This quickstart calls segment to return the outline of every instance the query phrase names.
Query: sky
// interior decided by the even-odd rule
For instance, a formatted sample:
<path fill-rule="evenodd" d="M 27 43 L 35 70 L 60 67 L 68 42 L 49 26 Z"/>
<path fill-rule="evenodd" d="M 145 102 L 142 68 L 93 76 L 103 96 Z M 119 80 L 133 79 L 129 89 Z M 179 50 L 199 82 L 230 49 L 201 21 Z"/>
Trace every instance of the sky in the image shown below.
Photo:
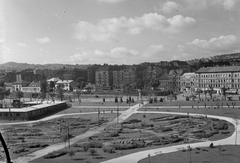
<path fill-rule="evenodd" d="M 132 0 L 0 0 L 0 64 L 11 61 L 15 62 L 37 64 L 57 63 L 72 64 L 138 64 L 144 62 L 155 62 L 175 60 L 190 60 L 222 54 L 240 52 L 240 0 Z"/>

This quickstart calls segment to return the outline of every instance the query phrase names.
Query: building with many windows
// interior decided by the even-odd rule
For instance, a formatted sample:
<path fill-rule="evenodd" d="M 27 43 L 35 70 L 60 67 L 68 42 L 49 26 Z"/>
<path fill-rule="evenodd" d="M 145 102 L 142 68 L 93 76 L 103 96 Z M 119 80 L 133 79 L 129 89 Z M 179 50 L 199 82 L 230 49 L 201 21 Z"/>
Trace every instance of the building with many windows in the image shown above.
<path fill-rule="evenodd" d="M 96 86 L 112 86 L 113 82 L 112 71 L 110 71 L 110 66 L 103 66 L 105 67 L 100 67 L 100 68 L 96 70 L 95 76 Z"/>
<path fill-rule="evenodd" d="M 183 92 L 187 92 L 192 93 L 190 92 L 195 92 L 196 86 L 195 82 L 195 78 L 196 74 L 194 73 L 184 73 L 181 77 L 180 81 L 181 85 L 181 91 Z"/>
<path fill-rule="evenodd" d="M 196 87 L 202 90 L 207 90 L 212 87 L 217 93 L 221 93 L 222 92 L 222 88 L 225 88 L 229 90 L 236 91 L 240 88 L 240 66 L 231 66 L 227 67 L 212 67 L 202 68 L 197 71 L 196 72 Z"/>

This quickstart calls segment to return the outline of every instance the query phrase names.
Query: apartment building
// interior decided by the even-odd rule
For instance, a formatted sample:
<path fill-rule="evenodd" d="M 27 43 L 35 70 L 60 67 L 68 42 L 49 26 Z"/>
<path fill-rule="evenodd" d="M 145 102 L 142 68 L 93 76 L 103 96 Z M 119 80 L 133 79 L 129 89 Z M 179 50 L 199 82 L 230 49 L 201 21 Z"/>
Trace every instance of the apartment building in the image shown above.
<path fill-rule="evenodd" d="M 238 91 L 238 90 L 240 87 L 240 66 L 230 66 L 226 67 L 212 67 L 202 68 L 197 71 L 196 72 L 196 87 L 202 90 L 208 90 L 210 86 L 211 87 L 218 93 L 222 93 L 222 88 L 224 88 L 224 87 L 230 90 L 233 90 Z"/>
<path fill-rule="evenodd" d="M 196 79 L 195 81 L 196 77 L 196 74 L 194 73 L 185 73 L 181 76 L 180 80 L 181 86 L 181 91 L 191 93 L 191 92 L 195 92 L 196 88 L 196 81 L 195 83 Z"/>

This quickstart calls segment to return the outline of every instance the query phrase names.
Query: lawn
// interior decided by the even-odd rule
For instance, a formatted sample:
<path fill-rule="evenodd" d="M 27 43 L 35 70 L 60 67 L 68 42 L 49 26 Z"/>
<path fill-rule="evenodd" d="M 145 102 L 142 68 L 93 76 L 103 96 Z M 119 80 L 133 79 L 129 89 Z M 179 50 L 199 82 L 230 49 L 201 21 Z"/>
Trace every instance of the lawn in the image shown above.
<path fill-rule="evenodd" d="M 191 153 L 191 162 L 194 163 L 239 163 L 240 161 L 240 157 L 239 153 L 240 149 L 240 146 L 221 146 L 219 147 L 211 148 L 207 148 L 193 149 Z M 186 163 L 190 163 L 190 152 L 188 151 L 182 152 L 184 151 L 177 151 L 179 152 L 175 152 L 166 154 L 162 154 L 148 158 L 139 161 L 138 163 Z"/>
<path fill-rule="evenodd" d="M 175 130 L 184 130 L 183 135 L 190 133 L 185 131 L 187 127 L 195 130 L 202 127 L 207 128 L 205 133 L 211 132 L 210 124 L 214 123 L 215 125 L 220 123 L 219 121 L 215 122 L 211 121 L 210 119 L 206 120 L 202 119 L 189 119 L 185 116 L 174 116 L 166 114 L 134 114 L 131 116 L 121 124 L 116 124 L 112 126 L 108 126 L 102 133 L 92 136 L 91 139 L 84 139 L 80 141 L 76 144 L 72 146 L 70 150 L 74 151 L 74 156 L 71 158 L 68 153 L 62 156 L 55 158 L 50 159 L 46 159 L 42 157 L 31 162 L 36 163 L 44 162 L 48 163 L 59 162 L 59 163 L 68 162 L 84 161 L 85 162 L 97 163 L 102 161 L 107 160 L 143 150 L 153 149 L 161 147 L 176 145 L 184 143 L 182 138 L 179 142 L 177 137 L 172 137 L 172 134 L 175 133 Z M 103 152 L 103 147 L 100 148 L 91 148 L 85 152 L 82 144 L 90 142 L 96 142 L 92 144 L 97 144 L 101 143 L 102 146 L 115 147 L 120 147 L 128 146 L 129 148 L 123 149 L 115 149 L 115 153 L 107 153 Z M 223 131 L 229 132 L 229 134 L 216 134 L 218 135 L 222 135 L 221 139 L 227 137 L 232 134 L 233 128 L 229 128 Z M 94 157 L 90 153 L 90 149 L 96 150 L 96 154 Z M 131 144 L 138 144 L 141 146 L 134 148 L 130 148 Z M 163 130 L 170 127 L 174 130 Z M 146 143 L 143 147 L 141 143 L 142 142 Z M 181 127 L 184 123 L 186 127 Z M 198 127 L 200 123 L 202 126 Z M 220 139 L 218 138 L 212 140 Z M 69 149 L 66 150 L 69 151 Z"/>

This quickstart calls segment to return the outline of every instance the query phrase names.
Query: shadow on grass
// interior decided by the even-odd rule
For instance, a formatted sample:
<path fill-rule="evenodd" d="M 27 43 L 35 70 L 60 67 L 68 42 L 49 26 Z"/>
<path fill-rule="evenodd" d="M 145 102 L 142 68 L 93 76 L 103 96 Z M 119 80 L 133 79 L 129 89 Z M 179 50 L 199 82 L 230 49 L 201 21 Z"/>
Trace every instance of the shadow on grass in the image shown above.
<path fill-rule="evenodd" d="M 86 159 L 82 158 L 75 158 L 72 160 L 77 161 L 82 161 Z"/>

